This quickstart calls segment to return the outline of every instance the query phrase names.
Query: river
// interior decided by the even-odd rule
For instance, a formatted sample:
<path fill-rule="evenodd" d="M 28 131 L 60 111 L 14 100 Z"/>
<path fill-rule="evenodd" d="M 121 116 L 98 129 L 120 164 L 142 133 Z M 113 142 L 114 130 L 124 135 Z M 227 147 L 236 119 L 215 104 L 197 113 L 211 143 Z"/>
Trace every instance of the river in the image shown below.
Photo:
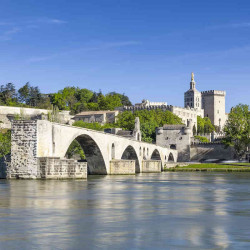
<path fill-rule="evenodd" d="M 244 249 L 250 249 L 250 173 L 206 173 L 198 172 L 174 173 L 148 174 L 139 174 L 135 176 L 90 176 L 88 180 L 69 180 L 61 181 L 49 180 L 45 181 L 37 180 L 0 180 L 0 249 Z"/>

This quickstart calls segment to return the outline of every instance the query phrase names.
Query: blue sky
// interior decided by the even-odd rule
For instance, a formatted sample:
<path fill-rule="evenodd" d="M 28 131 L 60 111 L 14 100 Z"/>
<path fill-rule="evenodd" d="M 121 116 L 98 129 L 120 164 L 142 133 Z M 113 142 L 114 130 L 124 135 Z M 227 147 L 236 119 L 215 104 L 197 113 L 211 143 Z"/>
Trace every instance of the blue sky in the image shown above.
<path fill-rule="evenodd" d="M 28 81 L 32 84 L 39 86 L 43 93 L 54 92 L 66 86 L 78 86 L 96 91 L 100 89 L 105 93 L 113 91 L 127 94 L 133 102 L 138 102 L 144 98 L 154 101 L 165 101 L 173 105 L 183 106 L 183 92 L 189 88 L 190 75 L 193 70 L 198 90 L 207 90 L 214 89 L 227 91 L 227 111 L 233 106 L 240 102 L 250 104 L 250 1 L 222 0 L 218 1 L 182 0 L 40 0 L 2 0 L 0 11 L 0 84 L 14 82 L 18 88 Z"/>

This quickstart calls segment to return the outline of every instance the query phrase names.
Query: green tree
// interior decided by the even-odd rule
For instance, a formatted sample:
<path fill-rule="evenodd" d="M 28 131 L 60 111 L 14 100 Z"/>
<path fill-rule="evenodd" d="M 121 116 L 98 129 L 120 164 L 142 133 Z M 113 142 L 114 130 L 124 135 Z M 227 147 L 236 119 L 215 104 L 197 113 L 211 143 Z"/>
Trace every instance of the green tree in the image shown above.
<path fill-rule="evenodd" d="M 231 111 L 229 114 L 228 119 L 224 128 L 225 136 L 223 140 L 226 146 L 230 146 L 234 147 L 235 152 L 238 159 L 241 159 L 250 144 L 250 119 L 249 106 L 247 105 L 239 104 L 231 109 Z"/>
<path fill-rule="evenodd" d="M 146 122 L 141 124 L 142 141 L 148 142 L 151 143 L 156 140 L 156 135 L 155 131 L 157 126 L 157 123 L 154 121 L 149 121 L 151 122 Z"/>
<path fill-rule="evenodd" d="M 169 111 L 164 111 L 160 109 L 156 109 L 158 110 L 143 110 L 135 111 L 133 114 L 131 111 L 127 111 L 120 113 L 117 117 L 117 121 L 116 126 L 128 130 L 133 130 L 134 126 L 135 118 L 139 116 L 141 126 L 142 136 L 142 140 L 145 141 L 150 142 L 155 141 L 155 128 L 157 127 L 161 127 L 165 124 L 182 124 L 182 120 L 171 112 Z"/>
<path fill-rule="evenodd" d="M 70 145 L 66 153 L 66 157 L 70 159 L 71 158 L 72 158 L 77 155 L 79 156 L 81 160 L 86 159 L 84 152 L 82 148 L 78 142 L 77 140 L 73 140 L 73 141 Z"/>
<path fill-rule="evenodd" d="M 16 90 L 14 84 L 12 83 L 8 83 L 5 85 L 1 85 L 0 90 L 0 100 L 2 104 L 12 106 L 12 104 L 17 102 L 16 94 Z"/>
<path fill-rule="evenodd" d="M 6 159 L 6 155 L 8 155 L 10 153 L 11 149 L 11 133 L 9 129 L 6 133 L 0 132 L 0 158 L 4 157 L 5 161 Z"/>
<path fill-rule="evenodd" d="M 197 134 L 204 134 L 204 129 L 205 123 L 202 117 L 198 116 L 197 117 Z"/>
<path fill-rule="evenodd" d="M 203 118 L 204 122 L 204 133 L 213 133 L 211 132 L 215 131 L 215 127 L 212 125 L 211 120 L 207 117 L 205 117 Z"/>
<path fill-rule="evenodd" d="M 97 122 L 90 123 L 84 122 L 80 120 L 81 121 L 77 121 L 73 123 L 73 126 L 85 128 L 94 130 L 101 131 L 103 130 L 103 128 L 101 124 Z"/>
<path fill-rule="evenodd" d="M 203 117 L 197 116 L 197 134 L 212 133 L 214 130 L 215 132 L 215 127 L 212 125 L 211 120 L 207 117 L 201 118 Z"/>
<path fill-rule="evenodd" d="M 111 95 L 109 94 L 105 96 L 104 95 L 100 95 L 98 98 L 98 103 L 100 111 L 101 110 L 113 110 L 117 107 L 123 106 L 122 105 L 121 100 L 119 96 L 117 95 Z"/>
<path fill-rule="evenodd" d="M 200 136 L 196 136 L 198 135 L 194 136 L 194 138 L 199 140 L 200 142 L 205 143 L 209 143 L 209 141 L 206 137 Z"/>
<path fill-rule="evenodd" d="M 131 106 L 132 104 L 128 97 L 129 96 L 127 96 L 123 93 L 124 94 L 120 94 L 115 92 L 111 92 L 107 95 L 118 96 L 119 100 L 120 99 L 122 106 Z"/>

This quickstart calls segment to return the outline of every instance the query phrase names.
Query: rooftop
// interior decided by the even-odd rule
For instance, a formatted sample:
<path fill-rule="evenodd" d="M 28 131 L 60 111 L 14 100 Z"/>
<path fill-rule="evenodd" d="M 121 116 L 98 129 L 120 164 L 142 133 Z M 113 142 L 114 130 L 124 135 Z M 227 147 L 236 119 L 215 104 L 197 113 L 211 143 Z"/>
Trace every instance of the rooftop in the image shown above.
<path fill-rule="evenodd" d="M 106 111 L 84 111 L 75 115 L 76 116 L 82 116 L 89 115 L 102 114 L 113 113 L 117 113 L 118 111 L 117 110 L 113 111 L 108 110 Z"/>
<path fill-rule="evenodd" d="M 163 129 L 174 130 L 178 130 L 186 127 L 186 125 L 181 124 L 177 125 L 173 125 L 165 124 L 163 127 Z"/>

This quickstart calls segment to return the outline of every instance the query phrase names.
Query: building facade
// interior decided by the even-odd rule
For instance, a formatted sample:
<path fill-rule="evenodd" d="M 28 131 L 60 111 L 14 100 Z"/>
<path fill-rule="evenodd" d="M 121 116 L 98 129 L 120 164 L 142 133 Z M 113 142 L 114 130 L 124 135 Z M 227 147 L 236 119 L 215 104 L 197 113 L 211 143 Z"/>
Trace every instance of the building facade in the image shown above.
<path fill-rule="evenodd" d="M 228 117 L 228 116 L 225 111 L 225 99 L 226 93 L 227 92 L 223 91 L 209 90 L 211 91 L 205 91 L 201 92 L 202 96 L 202 107 L 204 110 L 204 115 L 205 117 L 209 117 L 213 125 L 218 126 L 221 130 L 224 126 Z"/>
<path fill-rule="evenodd" d="M 201 117 L 207 117 L 211 120 L 212 124 L 218 127 L 220 131 L 221 131 L 223 127 L 224 127 L 228 116 L 227 115 L 225 109 L 225 101 L 226 93 L 225 91 L 213 90 L 199 92 L 196 88 L 196 84 L 194 78 L 194 73 L 192 73 L 191 76 L 190 89 L 184 93 L 184 105 L 185 107 L 196 108 L 197 110 L 197 115 L 199 111 L 200 112 L 202 113 Z"/>
<path fill-rule="evenodd" d="M 84 111 L 76 115 L 75 115 L 73 119 L 76 121 L 82 120 L 84 122 L 90 123 L 97 122 L 102 124 L 109 123 L 113 123 L 116 121 L 116 117 L 119 113 L 119 111 L 115 110 L 117 111 Z"/>
<path fill-rule="evenodd" d="M 136 103 L 135 106 L 137 108 L 143 108 L 152 107 L 167 106 L 167 103 L 165 102 L 151 102 L 148 100 L 143 99 L 141 103 Z"/>
<path fill-rule="evenodd" d="M 162 127 L 156 128 L 156 145 L 169 148 L 170 149 L 174 149 L 178 150 L 178 162 L 182 162 L 189 161 L 190 159 L 190 149 L 192 133 L 191 124 L 188 125 L 190 126 L 182 125 L 165 125 Z"/>

